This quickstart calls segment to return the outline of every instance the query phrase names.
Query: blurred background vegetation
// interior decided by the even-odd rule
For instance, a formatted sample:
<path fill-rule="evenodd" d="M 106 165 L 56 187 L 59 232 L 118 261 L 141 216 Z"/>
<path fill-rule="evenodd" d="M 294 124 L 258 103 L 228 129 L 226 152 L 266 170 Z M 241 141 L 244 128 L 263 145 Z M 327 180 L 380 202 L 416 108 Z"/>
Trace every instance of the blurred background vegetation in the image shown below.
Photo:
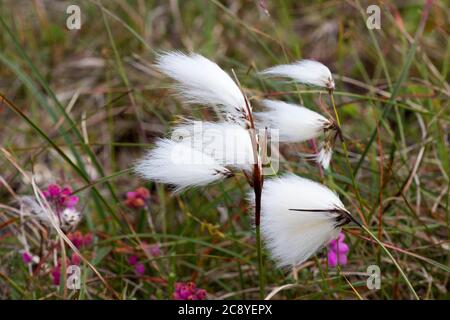
<path fill-rule="evenodd" d="M 329 66 L 335 76 L 337 89 L 335 96 L 349 153 L 351 168 L 347 165 L 341 146 L 337 146 L 331 170 L 323 175 L 315 164 L 299 157 L 299 153 L 312 152 L 315 144 L 283 145 L 280 172 L 291 171 L 324 183 L 337 191 L 349 210 L 369 225 L 390 250 L 419 296 L 424 299 L 447 299 L 449 275 L 449 94 L 448 74 L 450 58 L 448 1 L 432 0 L 428 17 L 423 16 L 426 1 L 370 1 L 220 0 L 110 1 L 4 0 L 0 3 L 0 93 L 15 105 L 0 102 L 0 257 L 0 298 L 92 298 L 171 299 L 175 282 L 192 281 L 207 291 L 210 299 L 258 298 L 258 288 L 254 236 L 245 196 L 248 187 L 242 178 L 173 196 L 168 186 L 142 182 L 128 170 L 156 138 L 168 134 L 170 125 L 182 118 L 213 119 L 218 116 L 210 109 L 182 105 L 170 93 L 170 82 L 151 67 L 157 52 L 174 49 L 197 52 L 215 61 L 230 73 L 233 69 L 257 111 L 259 99 L 270 97 L 303 104 L 317 111 L 331 110 L 328 95 L 320 90 L 260 79 L 256 72 L 267 67 L 304 58 L 316 59 Z M 17 232 L 22 223 L 6 207 L 12 206 L 16 195 L 33 194 L 21 171 L 33 173 L 39 188 L 54 182 L 76 189 L 85 218 L 78 229 L 95 235 L 94 244 L 85 255 L 105 279 L 107 286 L 84 264 L 81 291 L 69 291 L 52 285 L 48 271 L 32 272 L 22 262 Z M 350 225 L 345 230 L 350 247 L 349 262 L 339 270 L 327 268 L 325 249 L 292 272 L 278 269 L 267 255 L 265 261 L 267 294 L 287 284 L 273 297 L 279 299 L 408 299 L 414 296 L 391 261 L 362 231 Z M 125 194 L 139 186 L 147 187 L 151 194 L 148 208 L 138 210 L 124 206 Z M 382 275 L 381 290 L 367 290 L 365 269 L 372 264 L 380 265 Z M 68 30 L 66 9 L 72 3 L 81 7 L 82 26 L 80 30 Z M 366 7 L 376 3 L 381 9 L 381 29 L 368 30 Z M 146 267 L 145 275 L 137 276 L 126 260 L 130 254 L 137 255 Z M 143 244 L 158 245 L 162 252 L 157 257 L 144 254 Z"/>

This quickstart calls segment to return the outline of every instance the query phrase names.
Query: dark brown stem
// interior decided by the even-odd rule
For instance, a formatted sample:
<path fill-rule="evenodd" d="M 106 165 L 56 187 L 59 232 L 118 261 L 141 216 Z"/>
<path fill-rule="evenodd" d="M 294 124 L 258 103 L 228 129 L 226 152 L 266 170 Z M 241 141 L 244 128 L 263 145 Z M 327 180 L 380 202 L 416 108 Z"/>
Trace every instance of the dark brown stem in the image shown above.
<path fill-rule="evenodd" d="M 255 225 L 258 226 L 260 225 L 261 203 L 262 185 L 263 187 L 262 165 L 260 161 L 260 157 L 258 155 L 259 148 L 256 131 L 252 114 L 252 112 L 247 99 L 245 97 L 245 104 L 247 115 L 248 120 L 250 127 L 250 134 L 253 147 L 254 162 L 253 175 L 253 186 L 255 197 Z"/>
<path fill-rule="evenodd" d="M 254 177 L 254 185 L 253 185 L 255 197 L 255 225 L 258 226 L 260 225 L 261 205 L 262 185 L 263 181 L 262 180 L 262 176 L 259 171 L 260 171 L 258 166 L 259 165 L 255 164 L 254 171 L 255 172 Z"/>
<path fill-rule="evenodd" d="M 259 145 L 251 107 L 241 87 L 240 88 L 245 101 L 245 115 L 249 128 L 249 132 L 252 144 L 254 160 L 253 175 L 251 183 L 248 183 L 254 188 L 255 202 L 255 222 L 256 244 L 258 264 L 259 290 L 259 298 L 264 300 L 265 290 L 265 280 L 262 251 L 261 246 L 260 224 L 261 210 L 261 199 L 263 183 L 262 166 L 261 158 L 259 156 Z M 235 76 L 237 83 L 239 84 L 237 77 Z"/>

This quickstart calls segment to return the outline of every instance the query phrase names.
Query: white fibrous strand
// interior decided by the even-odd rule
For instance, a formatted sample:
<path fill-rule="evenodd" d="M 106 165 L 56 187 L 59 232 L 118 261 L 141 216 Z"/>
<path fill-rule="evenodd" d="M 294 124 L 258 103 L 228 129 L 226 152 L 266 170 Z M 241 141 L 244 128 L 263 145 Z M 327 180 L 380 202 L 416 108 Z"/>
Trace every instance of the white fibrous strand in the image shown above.
<path fill-rule="evenodd" d="M 173 141 L 169 139 L 161 139 L 156 142 L 156 146 L 147 153 L 136 165 L 134 169 L 143 178 L 154 181 L 174 185 L 175 187 L 175 192 L 179 192 L 187 188 L 203 186 L 223 179 L 233 175 L 231 171 L 218 163 L 218 162 L 208 155 L 192 148 L 182 143 Z"/>
<path fill-rule="evenodd" d="M 255 113 L 257 121 L 260 126 L 268 127 L 272 129 L 278 129 L 280 142 L 301 142 L 316 138 L 324 132 L 324 130 L 331 126 L 332 121 L 330 121 L 320 114 L 302 106 L 281 101 L 271 100 L 263 100 L 262 104 L 269 110 L 264 112 Z"/>
<path fill-rule="evenodd" d="M 322 142 L 318 152 L 315 157 L 317 163 L 319 163 L 324 169 L 328 169 L 329 168 L 333 152 L 332 148 L 328 142 Z"/>
<path fill-rule="evenodd" d="M 237 121 L 242 121 L 246 114 L 246 99 L 238 86 L 226 72 L 220 68 L 217 64 L 206 58 L 198 54 L 192 53 L 188 55 L 180 52 L 175 51 L 163 53 L 157 57 L 156 64 L 157 69 L 178 82 L 176 88 L 179 94 L 186 103 L 194 103 L 220 107 L 222 111 L 230 116 Z"/>
<path fill-rule="evenodd" d="M 326 88 L 329 90 L 334 90 L 335 86 L 332 75 L 328 67 L 317 61 L 305 59 L 306 60 L 301 60 L 291 64 L 280 65 L 272 67 L 261 72 L 263 75 L 270 76 L 286 77 L 294 80 L 299 83 Z"/>
<path fill-rule="evenodd" d="M 255 163 L 252 144 L 249 130 L 239 125 L 227 122 L 219 122 L 219 123 L 195 121 L 189 121 L 180 125 L 176 126 L 172 134 L 172 140 L 177 141 L 206 154 L 222 165 L 237 169 L 250 170 L 250 166 Z"/>

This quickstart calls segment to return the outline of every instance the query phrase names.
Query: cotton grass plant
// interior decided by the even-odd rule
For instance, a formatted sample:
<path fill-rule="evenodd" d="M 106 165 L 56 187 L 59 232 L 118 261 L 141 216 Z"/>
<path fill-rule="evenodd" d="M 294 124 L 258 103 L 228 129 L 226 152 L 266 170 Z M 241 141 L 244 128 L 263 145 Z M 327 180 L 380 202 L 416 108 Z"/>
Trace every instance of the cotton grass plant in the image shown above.
<path fill-rule="evenodd" d="M 310 246 L 306 245 L 308 242 L 303 243 L 303 247 L 290 249 L 297 250 L 298 254 L 294 254 L 295 259 L 292 261 L 292 255 L 285 254 L 290 252 L 284 248 L 273 243 L 270 247 L 279 264 L 284 265 L 290 262 L 298 263 L 298 261 L 303 261 L 319 248 L 323 246 L 333 238 L 338 236 L 340 227 L 352 221 L 368 233 L 373 240 L 381 247 L 393 262 L 404 279 L 415 298 L 419 298 L 408 278 L 402 269 L 392 255 L 383 244 L 366 226 L 355 219 L 342 205 L 338 199 L 332 197 L 327 191 L 328 197 L 323 193 L 325 189 L 321 189 L 324 196 L 320 201 L 316 203 L 317 208 L 290 208 L 289 211 L 297 211 L 305 213 L 316 213 L 315 218 L 319 219 L 320 214 L 328 217 L 328 224 L 323 222 L 314 221 L 311 225 L 315 226 L 317 233 L 312 232 L 309 239 L 311 240 Z M 330 126 L 323 130 L 327 138 L 320 144 L 320 149 L 315 158 L 326 170 L 331 162 L 332 150 L 337 137 L 341 138 L 346 162 L 348 167 L 353 185 L 355 180 L 349 159 L 347 146 L 342 134 L 341 127 L 341 123 L 334 99 L 335 83 L 329 68 L 319 62 L 311 60 L 301 60 L 292 64 L 276 66 L 262 71 L 261 74 L 271 77 L 288 77 L 301 84 L 320 87 L 327 89 L 333 109 L 335 117 L 335 121 L 329 119 Z M 307 185 L 303 180 L 303 183 L 298 183 L 297 190 L 313 190 L 313 192 L 308 200 L 317 198 L 314 196 L 321 193 L 317 187 L 302 188 L 302 184 Z M 277 234 L 277 228 L 270 225 L 268 233 L 272 235 Z M 299 229 L 304 228 L 304 223 L 299 221 L 297 225 Z M 280 224 L 288 229 L 290 223 Z M 359 201 L 361 201 L 358 191 L 355 191 Z M 327 208 L 320 208 L 323 203 Z M 330 134 L 332 128 L 335 132 Z M 323 228 L 317 228 L 318 224 Z M 301 126 L 300 120 L 297 125 Z M 332 224 L 334 228 L 329 228 Z M 293 237 L 294 244 L 296 239 Z M 333 224 L 329 221 L 335 221 Z"/>
<path fill-rule="evenodd" d="M 136 172 L 145 178 L 174 185 L 176 192 L 191 187 L 203 186 L 233 175 L 231 168 L 241 169 L 254 193 L 254 220 L 256 232 L 258 264 L 260 288 L 260 298 L 264 297 L 264 285 L 260 233 L 261 196 L 264 178 L 262 172 L 261 150 L 253 115 L 252 107 L 239 85 L 224 71 L 217 64 L 195 53 L 187 55 L 179 52 L 169 52 L 159 55 L 156 64 L 157 69 L 177 81 L 175 89 L 182 100 L 187 103 L 194 103 L 219 107 L 226 119 L 229 123 L 206 124 L 206 135 L 210 135 L 216 145 L 210 150 L 203 144 L 204 134 L 196 134 L 195 127 L 190 128 L 185 125 L 179 128 L 177 138 L 182 141 L 161 140 L 155 149 L 150 150 L 144 158 L 138 162 L 135 168 Z M 188 133 L 184 136 L 179 134 L 180 130 Z M 244 156 L 236 159 L 239 154 Z"/>
<path fill-rule="evenodd" d="M 258 126 L 262 127 L 267 138 L 267 128 L 277 128 L 280 132 L 280 140 L 284 142 L 301 142 L 315 138 L 330 131 L 339 132 L 334 122 L 304 107 L 277 101 L 265 100 L 261 102 L 269 111 L 254 114 L 250 103 L 237 83 L 215 63 L 197 54 L 185 54 L 178 52 L 167 52 L 158 56 L 156 64 L 158 70 L 177 81 L 174 89 L 184 102 L 218 107 L 227 121 L 199 123 L 188 121 L 174 128 L 171 139 L 165 138 L 158 140 L 155 145 L 135 167 L 135 171 L 144 178 L 154 181 L 174 185 L 174 192 L 179 192 L 188 188 L 203 186 L 233 176 L 237 170 L 242 171 L 253 191 L 248 196 L 254 210 L 254 215 L 260 283 L 260 299 L 265 295 L 260 228 L 268 248 L 280 267 L 293 266 L 300 264 L 338 235 L 342 227 L 353 219 L 335 194 L 327 188 L 316 183 L 293 175 L 287 175 L 267 181 L 267 188 L 263 188 L 264 180 L 262 169 L 260 137 L 254 132 Z M 261 74 L 291 75 L 308 84 L 325 86 L 331 92 L 334 88 L 334 82 L 328 68 L 319 63 L 307 60 L 294 66 L 283 66 L 271 68 Z M 316 157 L 324 168 L 328 168 L 331 157 L 331 148 L 323 146 Z"/>
<path fill-rule="evenodd" d="M 326 187 L 310 180 L 289 174 L 281 177 L 267 181 L 263 192 L 262 211 L 262 230 L 269 249 L 280 267 L 294 267 L 303 262 L 317 251 L 339 235 L 342 227 L 352 221 L 360 225 L 345 208 L 335 193 Z M 280 101 L 268 100 L 263 100 L 262 104 L 270 111 L 261 112 L 257 116 L 264 125 L 277 128 L 280 132 L 280 141 L 289 143 L 306 141 L 323 135 L 324 139 L 320 144 L 318 153 L 312 157 L 325 169 L 328 169 L 331 161 L 333 147 L 338 137 L 342 137 L 339 123 L 325 117 L 305 107 Z M 326 88 L 331 96 L 335 87 L 334 80 L 328 67 L 319 62 L 311 60 L 302 60 L 292 64 L 276 66 L 262 71 L 261 75 L 266 76 L 289 77 L 302 84 Z"/>

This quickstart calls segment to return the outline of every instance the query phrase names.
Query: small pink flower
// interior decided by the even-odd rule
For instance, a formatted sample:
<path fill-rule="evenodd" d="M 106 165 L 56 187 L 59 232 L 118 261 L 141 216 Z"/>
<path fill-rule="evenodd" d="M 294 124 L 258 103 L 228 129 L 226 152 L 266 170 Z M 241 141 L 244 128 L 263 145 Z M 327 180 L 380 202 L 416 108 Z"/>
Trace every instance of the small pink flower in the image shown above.
<path fill-rule="evenodd" d="M 58 285 L 60 284 L 61 272 L 59 264 L 58 266 L 52 268 L 51 273 L 52 281 L 54 285 Z"/>
<path fill-rule="evenodd" d="M 150 193 L 147 188 L 142 187 L 138 187 L 135 191 L 131 191 L 126 194 L 127 198 L 125 201 L 125 203 L 128 207 L 137 209 L 145 207 L 146 203 L 150 197 Z"/>
<path fill-rule="evenodd" d="M 140 187 L 135 190 L 136 197 L 137 196 L 144 200 L 148 200 L 150 198 L 150 194 L 149 190 L 143 187 Z"/>
<path fill-rule="evenodd" d="M 78 203 L 79 199 L 79 197 L 77 196 L 71 196 L 72 192 L 72 190 L 70 187 L 66 187 L 62 189 L 62 190 L 59 197 L 59 201 L 60 205 L 66 208 L 72 208 Z"/>
<path fill-rule="evenodd" d="M 23 252 L 22 255 L 22 259 L 25 264 L 27 264 L 31 263 L 33 259 L 32 260 L 32 255 L 31 255 L 27 252 Z"/>
<path fill-rule="evenodd" d="M 76 204 L 80 201 L 78 196 L 72 196 L 72 188 L 68 187 L 61 188 L 58 184 L 50 184 L 47 188 L 43 193 L 47 200 L 56 208 L 53 209 L 57 210 L 58 214 L 63 210 L 67 208 L 74 208 Z"/>
<path fill-rule="evenodd" d="M 343 266 L 347 264 L 347 254 L 349 251 L 349 246 L 344 242 L 345 238 L 345 235 L 341 232 L 338 237 L 337 239 L 333 239 L 328 245 L 328 265 L 332 268 L 338 265 L 338 264 Z"/>
<path fill-rule="evenodd" d="M 49 196 L 50 197 L 55 198 L 59 196 L 61 192 L 61 190 L 59 186 L 55 184 L 50 184 L 47 188 L 47 192 Z"/>
<path fill-rule="evenodd" d="M 136 192 L 134 191 L 130 191 L 126 193 L 127 198 L 136 198 L 137 196 Z"/>
<path fill-rule="evenodd" d="M 344 254 L 339 254 L 335 252 L 330 250 L 328 253 L 328 266 L 332 268 L 339 264 L 340 265 L 346 265 L 347 263 L 347 256 Z"/>
<path fill-rule="evenodd" d="M 157 245 L 153 245 L 149 247 L 149 250 L 148 248 L 150 254 L 154 257 L 159 257 L 161 254 L 161 250 L 159 246 Z"/>
<path fill-rule="evenodd" d="M 81 261 L 81 260 L 80 256 L 75 253 L 72 253 L 71 261 L 73 265 L 80 265 Z"/>
<path fill-rule="evenodd" d="M 94 237 L 92 233 L 86 233 L 84 236 L 80 231 L 76 231 L 72 233 L 68 233 L 67 236 L 77 249 L 84 247 L 90 246 L 92 244 L 93 240 Z"/>
<path fill-rule="evenodd" d="M 349 248 L 347 244 L 344 242 L 338 242 L 335 240 L 333 240 L 329 245 L 329 249 L 335 252 L 339 252 L 341 254 L 346 254 L 349 252 Z"/>
<path fill-rule="evenodd" d="M 206 299 L 206 292 L 204 289 L 200 289 L 196 288 L 196 286 L 193 282 L 189 282 L 187 283 L 176 283 L 175 287 L 175 291 L 173 294 L 173 299 L 178 300 L 202 300 Z"/>
<path fill-rule="evenodd" d="M 60 195 L 65 196 L 70 196 L 71 192 L 72 194 L 72 189 L 69 187 L 65 187 L 60 191 Z"/>
<path fill-rule="evenodd" d="M 92 233 L 86 233 L 83 238 L 83 246 L 90 246 L 92 244 L 93 240 L 93 238 L 94 238 Z"/>
<path fill-rule="evenodd" d="M 83 244 L 83 236 L 81 232 L 79 231 L 77 231 L 73 233 L 70 233 L 67 235 L 68 237 L 77 249 L 81 249 L 80 248 Z"/>
<path fill-rule="evenodd" d="M 196 294 L 197 296 L 197 300 L 202 300 L 206 299 L 206 290 L 202 289 L 198 289 Z"/>
<path fill-rule="evenodd" d="M 145 273 L 145 268 L 144 264 L 140 263 L 137 263 L 135 266 L 135 272 L 136 274 L 141 276 L 142 275 Z"/>
<path fill-rule="evenodd" d="M 65 198 L 64 203 L 65 207 L 70 208 L 71 208 L 75 207 L 79 200 L 79 197 L 77 196 L 67 196 L 69 197 Z"/>
<path fill-rule="evenodd" d="M 144 241 L 143 240 L 142 246 L 143 250 L 148 254 L 149 254 L 154 257 L 159 257 L 161 254 L 161 249 L 158 244 L 151 245 Z"/>
<path fill-rule="evenodd" d="M 128 257 L 128 264 L 132 266 L 136 265 L 138 261 L 138 257 L 134 255 L 132 255 Z"/>

